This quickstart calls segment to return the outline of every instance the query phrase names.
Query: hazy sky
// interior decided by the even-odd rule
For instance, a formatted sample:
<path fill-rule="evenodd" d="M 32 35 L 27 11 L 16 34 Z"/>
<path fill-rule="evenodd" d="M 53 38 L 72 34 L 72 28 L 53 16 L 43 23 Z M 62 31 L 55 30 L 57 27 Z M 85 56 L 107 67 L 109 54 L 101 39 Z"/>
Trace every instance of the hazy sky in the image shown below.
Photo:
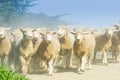
<path fill-rule="evenodd" d="M 52 16 L 62 14 L 70 14 L 65 16 L 61 19 L 74 23 L 74 25 L 87 26 L 101 27 L 106 26 L 111 26 L 119 22 L 120 22 L 120 0 L 38 0 L 38 5 L 34 6 L 35 7 L 30 8 L 30 12 L 38 13 L 43 12 L 50 16 Z"/>

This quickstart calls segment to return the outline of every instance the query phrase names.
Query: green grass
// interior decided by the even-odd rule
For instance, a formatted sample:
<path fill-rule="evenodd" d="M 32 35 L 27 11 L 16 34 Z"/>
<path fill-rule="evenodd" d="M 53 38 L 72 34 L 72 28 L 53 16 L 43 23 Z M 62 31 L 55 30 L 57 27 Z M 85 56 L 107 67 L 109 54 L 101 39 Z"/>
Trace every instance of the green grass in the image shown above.
<path fill-rule="evenodd" d="M 16 73 L 9 69 L 4 66 L 0 65 L 0 80 L 30 80 L 21 74 Z"/>

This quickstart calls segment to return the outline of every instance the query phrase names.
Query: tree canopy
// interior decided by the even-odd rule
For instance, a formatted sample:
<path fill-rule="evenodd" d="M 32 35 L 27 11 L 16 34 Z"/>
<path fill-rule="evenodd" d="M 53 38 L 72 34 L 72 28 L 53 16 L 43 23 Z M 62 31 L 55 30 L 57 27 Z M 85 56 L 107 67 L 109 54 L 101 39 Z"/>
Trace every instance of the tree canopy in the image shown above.
<path fill-rule="evenodd" d="M 15 18 L 15 16 L 21 15 L 25 13 L 26 13 L 30 6 L 31 7 L 35 5 L 33 2 L 37 0 L 0 0 L 0 17 L 2 17 L 3 21 L 1 21 L 5 24 L 9 25 L 10 22 L 9 22 L 11 18 Z"/>
<path fill-rule="evenodd" d="M 0 0 L 0 26 L 11 27 L 19 27 L 23 26 L 28 27 L 38 27 L 43 26 L 50 27 L 54 27 L 58 25 L 68 24 L 69 23 L 63 20 L 61 20 L 61 17 L 68 15 L 69 14 L 64 14 L 52 16 L 49 16 L 44 13 L 41 13 L 41 12 L 37 14 L 29 12 L 28 13 L 29 8 L 30 8 L 36 5 L 37 0 Z"/>

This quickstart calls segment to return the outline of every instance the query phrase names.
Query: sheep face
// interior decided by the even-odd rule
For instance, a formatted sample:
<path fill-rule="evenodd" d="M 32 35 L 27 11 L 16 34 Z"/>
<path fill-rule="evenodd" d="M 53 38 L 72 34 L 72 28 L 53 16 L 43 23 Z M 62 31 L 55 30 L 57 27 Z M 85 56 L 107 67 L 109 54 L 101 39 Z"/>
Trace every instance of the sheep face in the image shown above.
<path fill-rule="evenodd" d="M 48 43 L 51 43 L 53 39 L 53 37 L 55 33 L 53 32 L 47 32 L 46 34 L 42 34 L 43 36 L 44 41 Z"/>
<path fill-rule="evenodd" d="M 105 33 L 105 34 L 107 37 L 111 37 L 113 33 L 113 31 L 111 30 L 107 30 L 106 28 Z"/>
<path fill-rule="evenodd" d="M 23 34 L 23 38 L 27 40 L 31 40 L 33 36 L 32 34 L 32 30 L 26 30 L 20 29 Z"/>
<path fill-rule="evenodd" d="M 60 27 L 57 33 L 59 37 L 59 38 L 64 37 L 64 36 L 66 33 L 66 29 L 62 27 Z"/>
<path fill-rule="evenodd" d="M 47 34 L 46 36 L 46 40 L 49 44 L 51 42 L 53 37 L 52 34 Z"/>
<path fill-rule="evenodd" d="M 120 24 L 118 24 L 114 25 L 114 26 L 116 30 L 120 30 Z"/>
<path fill-rule="evenodd" d="M 6 37 L 6 32 L 10 29 L 8 28 L 0 28 L 0 39 L 2 39 Z"/>
<path fill-rule="evenodd" d="M 31 32 L 33 32 L 33 39 L 34 41 L 38 41 L 38 39 L 40 36 L 39 32 L 35 30 Z"/>
<path fill-rule="evenodd" d="M 79 43 L 81 43 L 83 39 L 82 35 L 80 33 L 76 33 L 78 34 L 75 34 L 75 40 Z"/>

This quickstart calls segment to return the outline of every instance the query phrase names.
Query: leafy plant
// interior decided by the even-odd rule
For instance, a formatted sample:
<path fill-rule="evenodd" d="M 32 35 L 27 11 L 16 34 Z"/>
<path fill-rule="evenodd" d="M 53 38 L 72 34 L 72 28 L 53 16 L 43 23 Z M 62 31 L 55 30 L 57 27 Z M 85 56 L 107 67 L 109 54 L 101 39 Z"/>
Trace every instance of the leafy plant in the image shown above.
<path fill-rule="evenodd" d="M 21 74 L 16 73 L 9 69 L 4 66 L 0 65 L 0 80 L 30 80 Z"/>

